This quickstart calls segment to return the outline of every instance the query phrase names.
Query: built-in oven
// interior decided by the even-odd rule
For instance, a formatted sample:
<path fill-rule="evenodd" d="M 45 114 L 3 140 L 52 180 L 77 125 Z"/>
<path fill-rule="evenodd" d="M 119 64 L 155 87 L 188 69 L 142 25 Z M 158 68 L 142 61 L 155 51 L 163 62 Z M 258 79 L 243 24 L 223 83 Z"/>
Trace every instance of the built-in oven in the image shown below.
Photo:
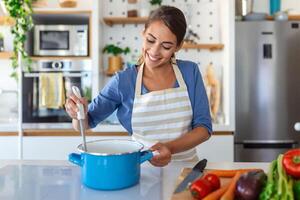
<path fill-rule="evenodd" d="M 49 99 L 58 97 L 53 91 L 63 92 L 64 100 L 71 92 L 71 87 L 76 86 L 80 88 L 82 94 L 89 100 L 91 99 L 91 84 L 92 80 L 91 73 L 91 60 L 76 60 L 68 61 L 40 61 L 32 63 L 32 70 L 29 72 L 23 71 L 22 75 L 23 85 L 22 91 L 23 93 L 23 123 L 48 123 L 67 122 L 71 122 L 71 118 L 67 114 L 64 107 L 64 101 L 59 107 L 55 107 L 47 105 L 42 105 L 41 100 L 43 98 L 49 101 Z M 59 80 L 62 83 L 59 87 Z M 50 79 L 45 79 L 48 75 Z M 52 91 L 51 95 L 48 91 Z"/>
<path fill-rule="evenodd" d="M 33 54 L 36 56 L 88 56 L 88 25 L 35 25 L 33 33 L 34 42 L 33 49 Z"/>

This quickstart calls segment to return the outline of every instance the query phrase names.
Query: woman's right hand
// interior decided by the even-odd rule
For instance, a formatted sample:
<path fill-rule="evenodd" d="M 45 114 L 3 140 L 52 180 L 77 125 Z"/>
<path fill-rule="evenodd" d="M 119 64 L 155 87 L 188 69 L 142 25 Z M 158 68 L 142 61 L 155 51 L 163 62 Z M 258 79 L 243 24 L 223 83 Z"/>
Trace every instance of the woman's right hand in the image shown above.
<path fill-rule="evenodd" d="M 76 104 L 76 103 L 80 103 L 83 104 L 84 108 L 85 115 L 87 114 L 88 102 L 86 98 L 82 97 L 83 98 L 78 98 L 77 96 L 72 93 L 68 96 L 68 97 L 66 101 L 65 106 L 66 111 L 71 118 L 77 120 L 77 116 L 78 108 Z"/>

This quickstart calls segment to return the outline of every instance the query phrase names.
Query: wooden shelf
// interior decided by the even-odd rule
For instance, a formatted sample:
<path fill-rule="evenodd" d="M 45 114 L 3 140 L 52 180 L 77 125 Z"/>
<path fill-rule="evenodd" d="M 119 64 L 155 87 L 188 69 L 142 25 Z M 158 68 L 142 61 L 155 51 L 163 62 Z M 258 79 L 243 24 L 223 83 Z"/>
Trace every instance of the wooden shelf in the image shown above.
<path fill-rule="evenodd" d="M 207 49 L 211 51 L 220 50 L 221 50 L 225 47 L 224 46 L 223 44 L 196 44 L 188 43 L 184 43 L 182 47 L 182 49 Z"/>
<path fill-rule="evenodd" d="M 13 52 L 0 52 L 0 59 L 9 59 L 13 56 Z"/>
<path fill-rule="evenodd" d="M 296 21 L 300 20 L 300 15 L 290 15 L 288 16 L 288 20 L 294 21 L 292 20 Z M 274 20 L 274 16 L 267 16 L 267 20 Z"/>
<path fill-rule="evenodd" d="M 107 25 L 111 26 L 115 24 L 143 24 L 147 21 L 148 17 L 104 17 L 103 20 Z"/>
<path fill-rule="evenodd" d="M 84 60 L 91 59 L 91 57 L 87 56 L 33 56 L 30 58 L 34 61 L 45 60 Z"/>
<path fill-rule="evenodd" d="M 0 25 L 3 26 L 13 26 L 15 23 L 14 19 L 10 18 L 12 17 L 6 16 L 0 16 Z"/>

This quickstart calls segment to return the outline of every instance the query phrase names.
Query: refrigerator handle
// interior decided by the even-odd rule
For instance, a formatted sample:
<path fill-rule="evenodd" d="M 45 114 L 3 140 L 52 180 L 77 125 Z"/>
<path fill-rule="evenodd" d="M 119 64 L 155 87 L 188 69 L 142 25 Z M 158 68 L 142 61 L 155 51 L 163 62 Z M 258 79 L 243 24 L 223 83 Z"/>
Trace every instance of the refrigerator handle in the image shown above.
<path fill-rule="evenodd" d="M 296 141 L 290 140 L 264 140 L 258 140 L 260 141 L 254 140 L 244 140 L 242 144 L 243 144 L 244 148 L 250 148 L 254 149 L 265 148 L 263 149 L 269 148 L 273 149 L 274 148 L 281 148 L 288 149 L 295 148 L 297 143 Z"/>
<path fill-rule="evenodd" d="M 300 122 L 296 122 L 294 126 L 295 131 L 296 131 L 300 132 Z"/>

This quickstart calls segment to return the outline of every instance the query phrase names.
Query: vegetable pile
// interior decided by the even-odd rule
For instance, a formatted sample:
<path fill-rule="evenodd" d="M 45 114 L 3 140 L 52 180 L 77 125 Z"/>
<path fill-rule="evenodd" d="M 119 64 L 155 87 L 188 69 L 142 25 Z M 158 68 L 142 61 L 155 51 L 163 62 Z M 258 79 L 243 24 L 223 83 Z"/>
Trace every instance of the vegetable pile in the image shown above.
<path fill-rule="evenodd" d="M 291 149 L 284 154 L 280 154 L 277 159 L 272 161 L 270 164 L 267 176 L 262 169 L 248 169 L 226 170 L 212 170 L 202 178 L 199 179 L 192 183 L 189 189 L 194 199 L 209 200 L 287 200 L 300 200 L 300 149 Z M 220 178 L 231 178 L 228 184 L 221 185 Z"/>
<path fill-rule="evenodd" d="M 293 149 L 288 151 L 284 155 L 280 154 L 276 160 L 272 161 L 269 170 L 267 183 L 260 195 L 260 200 L 270 200 L 268 199 L 275 200 L 279 199 L 282 200 L 300 200 L 300 181 L 296 179 L 300 179 L 300 149 Z"/>

